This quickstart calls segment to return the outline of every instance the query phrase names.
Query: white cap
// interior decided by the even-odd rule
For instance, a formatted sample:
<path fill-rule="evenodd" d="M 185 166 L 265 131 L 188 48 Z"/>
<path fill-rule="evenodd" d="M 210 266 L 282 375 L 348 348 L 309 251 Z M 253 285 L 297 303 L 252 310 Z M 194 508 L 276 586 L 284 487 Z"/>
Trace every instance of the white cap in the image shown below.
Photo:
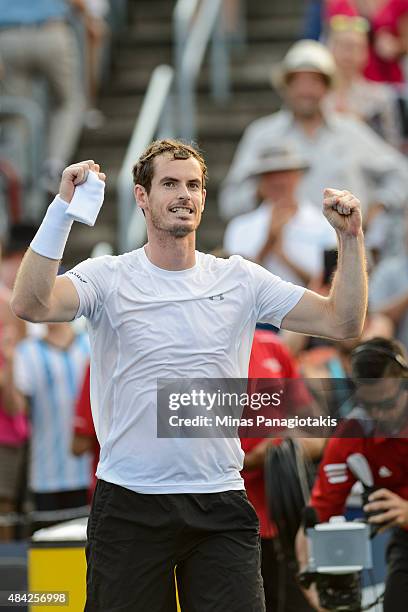
<path fill-rule="evenodd" d="M 323 44 L 313 40 L 301 40 L 291 46 L 281 63 L 272 72 L 272 81 L 274 86 L 280 88 L 285 84 L 288 75 L 295 72 L 307 71 L 308 72 L 315 72 L 325 76 L 329 85 L 332 85 L 336 71 L 335 62 L 331 53 Z"/>

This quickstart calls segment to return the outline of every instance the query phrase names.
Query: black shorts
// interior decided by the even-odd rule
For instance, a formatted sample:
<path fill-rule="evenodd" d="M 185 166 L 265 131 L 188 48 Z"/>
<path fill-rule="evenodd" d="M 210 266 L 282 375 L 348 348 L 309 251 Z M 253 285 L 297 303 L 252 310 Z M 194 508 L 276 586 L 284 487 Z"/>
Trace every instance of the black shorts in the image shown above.
<path fill-rule="evenodd" d="M 260 551 L 259 526 L 257 516 L 244 491 L 233 491 L 205 494 L 140 494 L 110 483 L 98 480 L 88 525 L 87 564 L 87 595 L 86 612 L 176 612 L 175 574 L 182 612 L 264 612 L 265 607 L 262 580 L 260 570 Z"/>

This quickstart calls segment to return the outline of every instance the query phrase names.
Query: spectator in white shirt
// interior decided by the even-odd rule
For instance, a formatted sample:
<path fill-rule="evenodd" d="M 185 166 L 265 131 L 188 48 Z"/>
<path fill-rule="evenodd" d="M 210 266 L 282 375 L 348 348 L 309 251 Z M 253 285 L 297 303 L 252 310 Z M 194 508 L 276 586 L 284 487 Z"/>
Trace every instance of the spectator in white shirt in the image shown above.
<path fill-rule="evenodd" d="M 238 254 L 256 261 L 275 274 L 288 281 L 305 286 L 309 284 L 311 278 L 321 273 L 323 264 L 323 250 L 336 247 L 336 237 L 333 229 L 327 221 L 319 212 L 317 206 L 298 196 L 298 187 L 308 163 L 289 148 L 283 146 L 274 148 L 267 152 L 264 158 L 258 159 L 250 175 L 256 179 L 258 193 L 263 203 L 254 211 L 240 216 L 231 221 L 227 227 L 224 242 L 224 249 L 231 254 Z"/>
<path fill-rule="evenodd" d="M 302 176 L 301 187 L 303 196 L 317 206 L 320 201 L 322 190 L 328 185 L 333 185 L 338 189 L 347 188 L 358 196 L 364 209 L 377 210 L 382 208 L 396 210 L 404 208 L 408 199 L 408 165 L 403 155 L 389 145 L 364 123 L 355 118 L 323 111 L 323 101 L 333 84 L 335 76 L 335 65 L 330 52 L 317 41 L 298 41 L 288 52 L 275 75 L 275 83 L 280 87 L 286 107 L 276 113 L 257 120 L 248 126 L 240 142 L 220 195 L 220 212 L 223 217 L 229 219 L 239 214 L 253 209 L 257 203 L 255 178 L 249 176 L 255 160 L 260 158 L 270 147 L 283 142 L 295 148 L 309 164 L 310 170 Z"/>

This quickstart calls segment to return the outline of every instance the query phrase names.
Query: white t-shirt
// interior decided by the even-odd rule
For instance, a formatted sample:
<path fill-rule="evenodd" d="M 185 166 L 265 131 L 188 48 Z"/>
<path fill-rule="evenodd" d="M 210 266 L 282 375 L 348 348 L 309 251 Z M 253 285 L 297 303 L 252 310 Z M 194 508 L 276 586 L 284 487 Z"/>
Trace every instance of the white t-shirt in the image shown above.
<path fill-rule="evenodd" d="M 325 249 L 336 248 L 337 243 L 335 231 L 320 211 L 313 205 L 305 201 L 300 204 L 296 213 L 285 225 L 282 236 L 282 247 L 288 259 L 312 276 L 317 276 L 323 269 L 324 258 L 323 253 Z M 238 216 L 228 224 L 224 238 L 224 247 L 227 252 L 233 254 L 239 254 L 245 257 L 255 258 L 266 242 L 271 216 L 274 212 L 269 203 L 263 203 L 254 211 Z M 270 254 L 265 260 L 264 265 L 269 271 L 290 282 L 301 284 L 302 280 L 287 264 L 274 254 Z"/>
<path fill-rule="evenodd" d="M 182 271 L 168 271 L 152 265 L 142 248 L 120 256 L 106 256 L 82 262 L 67 274 L 77 289 L 81 301 L 77 316 L 87 316 L 91 347 L 91 402 L 96 431 L 101 448 L 97 477 L 141 493 L 205 493 L 244 488 L 240 473 L 243 457 L 239 439 L 203 438 L 157 438 L 157 378 L 246 378 L 255 325 L 258 320 L 279 326 L 283 317 L 295 306 L 304 293 L 303 288 L 286 283 L 260 267 L 237 256 L 227 260 L 196 252 L 196 266 Z"/>

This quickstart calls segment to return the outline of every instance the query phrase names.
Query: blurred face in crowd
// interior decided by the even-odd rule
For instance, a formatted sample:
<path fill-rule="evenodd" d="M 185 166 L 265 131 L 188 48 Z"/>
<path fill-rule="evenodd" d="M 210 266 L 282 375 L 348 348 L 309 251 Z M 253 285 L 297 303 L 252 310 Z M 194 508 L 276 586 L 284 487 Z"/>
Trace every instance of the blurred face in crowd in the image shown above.
<path fill-rule="evenodd" d="M 289 74 L 286 80 L 285 97 L 287 105 L 298 118 L 303 119 L 313 118 L 320 114 L 321 110 L 321 104 L 329 89 L 328 84 L 323 74 L 314 72 L 301 71 Z"/>
<path fill-rule="evenodd" d="M 363 381 L 358 382 L 356 394 L 359 404 L 363 406 L 376 423 L 377 429 L 385 434 L 389 434 L 398 433 L 399 429 L 405 427 L 407 420 L 408 394 L 404 378 L 380 378 L 377 382 L 368 384 Z"/>
<path fill-rule="evenodd" d="M 285 170 L 283 171 L 279 171 L 266 173 L 261 176 L 258 188 L 258 192 L 261 198 L 269 202 L 273 202 L 274 204 L 284 206 L 293 202 L 296 198 L 296 194 L 298 186 L 304 172 L 300 170 Z"/>
<path fill-rule="evenodd" d="M 145 213 L 148 232 L 154 231 L 165 232 L 177 238 L 181 238 L 195 231 L 200 223 L 205 201 L 206 192 L 203 186 L 202 170 L 198 161 L 193 156 L 186 159 L 175 159 L 167 153 L 154 158 L 154 173 L 149 193 L 143 186 L 136 185 L 136 196 L 139 204 Z"/>
<path fill-rule="evenodd" d="M 329 47 L 334 57 L 335 61 L 340 73 L 346 76 L 352 77 L 362 73 L 366 65 L 368 57 L 368 38 L 365 32 L 350 30 L 331 32 L 329 40 Z"/>

